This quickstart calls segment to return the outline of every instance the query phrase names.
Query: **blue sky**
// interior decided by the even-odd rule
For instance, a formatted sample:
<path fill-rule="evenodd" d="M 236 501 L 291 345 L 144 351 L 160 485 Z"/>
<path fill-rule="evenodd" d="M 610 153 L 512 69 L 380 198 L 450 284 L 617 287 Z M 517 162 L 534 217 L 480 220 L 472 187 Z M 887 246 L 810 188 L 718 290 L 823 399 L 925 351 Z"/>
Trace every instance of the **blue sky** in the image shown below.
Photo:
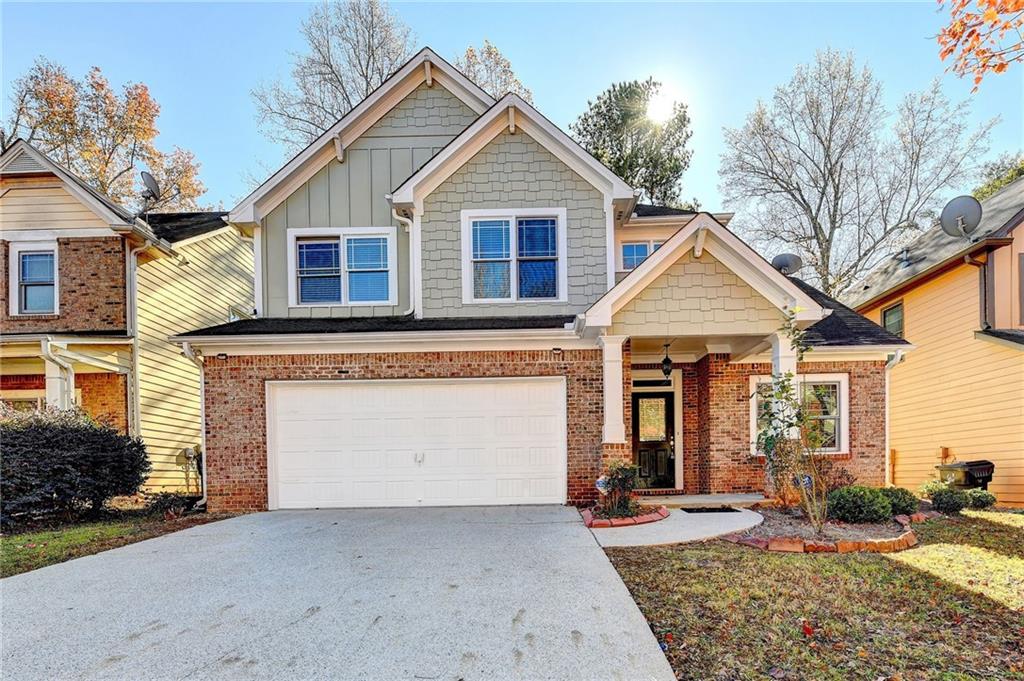
<path fill-rule="evenodd" d="M 683 196 L 696 196 L 708 210 L 723 208 L 717 185 L 723 126 L 738 127 L 759 98 L 768 98 L 776 85 L 788 79 L 796 64 L 811 60 L 816 49 L 830 47 L 854 51 L 884 84 L 887 101 L 892 107 L 905 92 L 925 88 L 932 78 L 941 76 L 946 93 L 954 99 L 971 98 L 974 122 L 1001 115 L 989 155 L 1024 149 L 1024 67 L 988 79 L 977 94 L 970 95 L 970 83 L 944 73 L 933 36 L 944 21 L 933 0 L 910 2 L 499 4 L 393 3 L 393 7 L 415 31 L 417 46 L 428 45 L 449 59 L 488 37 L 510 58 L 521 80 L 532 89 L 537 107 L 564 129 L 610 82 L 654 76 L 691 108 L 693 162 L 683 181 Z M 288 74 L 290 53 L 303 49 L 298 27 L 311 5 L 304 3 L 191 3 L 29 4 L 4 1 L 2 8 L 2 68 L 4 118 L 7 114 L 10 83 L 40 54 L 65 65 L 75 77 L 98 65 L 112 82 L 145 81 L 161 106 L 159 146 L 179 145 L 193 150 L 202 164 L 201 175 L 209 190 L 204 201 L 229 207 L 248 191 L 247 177 L 280 166 L 285 153 L 258 133 L 249 92 L 258 82 Z"/>

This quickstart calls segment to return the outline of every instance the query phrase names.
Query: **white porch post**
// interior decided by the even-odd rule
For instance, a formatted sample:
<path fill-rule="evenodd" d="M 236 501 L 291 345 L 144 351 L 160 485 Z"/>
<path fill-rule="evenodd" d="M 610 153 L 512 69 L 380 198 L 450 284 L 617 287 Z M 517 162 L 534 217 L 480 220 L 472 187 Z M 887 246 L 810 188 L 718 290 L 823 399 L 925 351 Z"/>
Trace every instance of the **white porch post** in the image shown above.
<path fill-rule="evenodd" d="M 789 338 L 780 333 L 776 332 L 770 338 L 772 350 L 772 372 L 774 378 L 783 377 L 788 373 L 791 377 L 795 397 L 799 400 L 801 395 L 797 377 L 797 351 L 793 348 Z M 773 413 L 780 417 L 786 417 L 790 415 L 782 413 L 786 406 L 777 402 L 773 407 Z M 799 432 L 794 428 L 788 435 L 794 438 L 799 437 Z"/>
<path fill-rule="evenodd" d="M 603 354 L 603 409 L 604 413 L 603 432 L 603 440 L 604 444 L 625 443 L 625 433 L 623 395 L 623 356 L 622 347 L 628 336 L 600 336 Z"/>
<path fill-rule="evenodd" d="M 65 370 L 55 362 L 44 358 L 45 376 L 45 397 L 47 405 L 63 409 L 70 408 L 74 402 L 74 369 Z"/>

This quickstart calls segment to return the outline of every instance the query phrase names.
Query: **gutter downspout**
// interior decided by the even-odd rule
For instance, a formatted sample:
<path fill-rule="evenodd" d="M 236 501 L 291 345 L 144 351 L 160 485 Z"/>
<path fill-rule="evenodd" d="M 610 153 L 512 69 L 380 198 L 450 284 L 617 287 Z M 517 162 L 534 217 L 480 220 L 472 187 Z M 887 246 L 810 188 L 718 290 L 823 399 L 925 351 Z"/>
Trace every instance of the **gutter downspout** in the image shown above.
<path fill-rule="evenodd" d="M 409 305 L 408 309 L 400 313 L 400 316 L 407 316 L 413 314 L 415 310 L 415 278 L 413 275 L 414 266 L 412 230 L 413 221 L 398 214 L 396 207 L 392 207 L 391 212 L 393 218 L 399 222 L 402 223 L 410 237 L 409 259 L 410 263 L 409 274 Z"/>
<path fill-rule="evenodd" d="M 981 279 L 981 329 L 986 330 L 991 329 L 991 324 L 988 315 L 989 310 L 988 289 L 988 262 L 978 260 L 969 255 L 964 255 L 964 264 L 976 267 L 979 271 Z"/>
<path fill-rule="evenodd" d="M 128 402 L 130 406 L 129 425 L 130 434 L 138 436 L 140 429 L 140 402 L 138 376 L 139 358 L 139 347 L 137 335 L 138 318 L 137 313 L 137 258 L 138 254 L 152 247 L 153 241 L 147 240 L 142 245 L 129 251 L 126 255 L 127 285 L 127 302 L 126 323 L 128 334 L 132 342 L 132 367 L 128 382 L 130 395 Z"/>
<path fill-rule="evenodd" d="M 896 350 L 885 365 L 885 422 L 884 426 L 885 430 L 885 483 L 887 487 L 893 484 L 893 466 L 890 443 L 890 374 L 892 369 L 904 360 L 904 350 Z"/>
<path fill-rule="evenodd" d="M 75 394 L 73 381 L 74 371 L 73 366 L 68 362 L 63 359 L 58 357 L 53 351 L 52 345 L 53 341 L 51 336 L 47 336 L 41 340 L 40 348 L 41 353 L 45 360 L 57 365 L 61 372 L 62 379 L 67 385 L 69 375 L 71 378 L 71 386 L 65 385 L 65 391 L 69 393 L 69 397 L 71 404 L 75 404 Z M 64 409 L 69 408 L 65 405 L 57 405 L 59 408 Z"/>
<path fill-rule="evenodd" d="M 195 505 L 205 507 L 207 503 L 207 463 L 206 430 L 205 389 L 205 369 L 201 354 L 196 352 L 188 342 L 183 342 L 182 347 L 182 354 L 189 360 L 198 367 L 200 375 L 200 443 L 202 450 L 201 478 L 202 482 L 201 498 Z"/>

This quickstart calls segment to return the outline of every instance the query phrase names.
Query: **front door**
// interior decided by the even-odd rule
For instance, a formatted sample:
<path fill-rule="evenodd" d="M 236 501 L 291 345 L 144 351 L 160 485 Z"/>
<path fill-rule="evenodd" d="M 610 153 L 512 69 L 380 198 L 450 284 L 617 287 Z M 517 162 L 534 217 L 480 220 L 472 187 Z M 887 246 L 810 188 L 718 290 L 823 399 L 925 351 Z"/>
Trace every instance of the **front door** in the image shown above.
<path fill-rule="evenodd" d="M 634 462 L 639 467 L 640 486 L 650 488 L 675 488 L 674 407 L 674 393 L 658 393 L 633 393 L 632 398 L 632 425 Z"/>

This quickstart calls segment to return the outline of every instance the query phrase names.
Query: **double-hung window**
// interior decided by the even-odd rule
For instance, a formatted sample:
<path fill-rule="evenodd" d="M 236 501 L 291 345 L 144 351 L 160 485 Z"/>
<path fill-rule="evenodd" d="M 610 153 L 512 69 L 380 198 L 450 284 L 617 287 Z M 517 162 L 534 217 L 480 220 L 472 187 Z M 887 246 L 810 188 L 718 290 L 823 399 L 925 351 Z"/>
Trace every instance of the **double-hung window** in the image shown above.
<path fill-rule="evenodd" d="M 648 257 L 661 247 L 663 241 L 634 241 L 630 242 L 622 242 L 621 249 L 622 271 L 630 271 L 634 269 L 644 262 Z"/>
<path fill-rule="evenodd" d="M 10 315 L 52 315 L 58 313 L 58 294 L 57 249 L 55 243 L 23 242 L 15 242 L 10 245 L 8 268 L 9 266 Z"/>
<path fill-rule="evenodd" d="M 817 451 L 825 453 L 849 453 L 849 433 L 848 374 L 798 374 L 794 382 L 794 388 L 800 396 L 802 408 L 806 419 L 809 439 L 817 445 Z M 771 376 L 752 376 L 751 381 L 751 447 L 756 450 L 757 433 L 769 424 L 772 415 L 771 397 L 772 393 Z"/>
<path fill-rule="evenodd" d="M 882 310 L 882 326 L 889 332 L 902 338 L 904 334 L 904 310 L 902 301 Z"/>
<path fill-rule="evenodd" d="M 395 258 L 395 228 L 311 228 L 293 230 L 290 234 L 289 246 L 293 268 L 290 292 L 290 304 L 311 306 L 330 305 L 397 305 Z"/>
<path fill-rule="evenodd" d="M 538 210 L 534 209 L 491 211 L 463 211 L 464 262 L 463 267 L 464 302 L 495 302 L 565 300 L 567 283 L 565 268 L 565 209 Z"/>

